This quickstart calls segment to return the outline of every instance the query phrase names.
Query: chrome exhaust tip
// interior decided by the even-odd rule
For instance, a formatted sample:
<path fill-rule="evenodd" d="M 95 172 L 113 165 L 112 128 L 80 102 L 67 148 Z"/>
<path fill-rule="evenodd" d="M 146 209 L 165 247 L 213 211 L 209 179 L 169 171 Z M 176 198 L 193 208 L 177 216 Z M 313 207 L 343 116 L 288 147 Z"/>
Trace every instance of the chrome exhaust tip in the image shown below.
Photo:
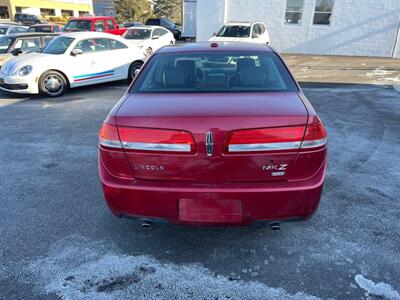
<path fill-rule="evenodd" d="M 142 228 L 147 229 L 151 229 L 152 227 L 152 222 L 148 220 L 144 220 L 146 221 L 143 221 L 142 225 L 141 223 Z"/>
<path fill-rule="evenodd" d="M 280 229 L 280 224 L 278 223 L 272 223 L 269 225 L 271 230 L 275 231 L 279 231 Z"/>

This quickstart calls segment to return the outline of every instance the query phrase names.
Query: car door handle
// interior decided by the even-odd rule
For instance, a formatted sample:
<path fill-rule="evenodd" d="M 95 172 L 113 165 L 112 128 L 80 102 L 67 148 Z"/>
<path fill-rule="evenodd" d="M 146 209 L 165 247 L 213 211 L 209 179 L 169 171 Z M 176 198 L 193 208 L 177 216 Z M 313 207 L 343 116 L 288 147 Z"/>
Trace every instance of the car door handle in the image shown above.
<path fill-rule="evenodd" d="M 90 63 L 92 65 L 94 65 L 96 63 L 95 60 L 91 60 Z"/>

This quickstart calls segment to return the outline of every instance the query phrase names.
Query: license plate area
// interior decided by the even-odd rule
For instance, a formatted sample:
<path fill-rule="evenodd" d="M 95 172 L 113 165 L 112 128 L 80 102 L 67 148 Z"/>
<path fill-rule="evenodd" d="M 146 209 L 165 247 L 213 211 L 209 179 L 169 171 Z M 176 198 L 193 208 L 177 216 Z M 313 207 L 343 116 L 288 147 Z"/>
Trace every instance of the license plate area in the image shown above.
<path fill-rule="evenodd" d="M 211 223 L 234 223 L 241 222 L 242 216 L 242 207 L 240 200 L 219 199 L 179 199 L 179 217 L 180 221 L 188 222 Z"/>

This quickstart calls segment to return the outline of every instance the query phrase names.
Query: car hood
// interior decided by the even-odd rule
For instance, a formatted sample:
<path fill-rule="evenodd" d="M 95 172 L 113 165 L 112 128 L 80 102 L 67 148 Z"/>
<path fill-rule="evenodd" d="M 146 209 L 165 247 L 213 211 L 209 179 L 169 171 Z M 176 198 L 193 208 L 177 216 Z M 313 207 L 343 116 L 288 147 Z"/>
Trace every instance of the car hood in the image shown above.
<path fill-rule="evenodd" d="M 58 58 L 59 60 L 59 56 L 57 55 L 38 53 L 27 53 L 27 54 L 16 57 L 8 61 L 3 65 L 2 70 L 3 73 L 9 75 L 12 71 L 24 66 L 29 65 L 39 64 L 45 61 L 46 63 L 47 64 L 53 60 Z"/>

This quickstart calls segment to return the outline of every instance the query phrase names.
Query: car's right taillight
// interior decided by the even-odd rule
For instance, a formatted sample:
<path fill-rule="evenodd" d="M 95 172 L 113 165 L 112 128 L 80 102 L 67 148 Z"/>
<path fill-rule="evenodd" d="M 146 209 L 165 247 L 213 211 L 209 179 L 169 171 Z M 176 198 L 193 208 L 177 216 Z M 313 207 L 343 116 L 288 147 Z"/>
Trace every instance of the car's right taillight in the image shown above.
<path fill-rule="evenodd" d="M 229 133 L 225 141 L 224 150 L 227 153 L 262 152 L 281 151 L 296 151 L 300 148 L 303 137 L 304 136 L 305 126 L 292 126 L 290 127 L 260 128 L 240 130 L 234 131 Z"/>
<path fill-rule="evenodd" d="M 318 118 L 319 117 L 314 117 L 312 123 L 307 126 L 305 134 L 303 141 L 301 145 L 301 149 L 306 149 L 323 147 L 327 142 L 327 134 L 325 129 L 322 123 Z"/>
<path fill-rule="evenodd" d="M 273 127 L 269 128 L 261 128 L 238 130 L 230 132 L 225 140 L 224 147 L 224 153 L 239 153 L 252 152 L 256 153 L 281 151 L 288 152 L 296 152 L 302 149 L 320 148 L 326 144 L 327 138 L 326 132 L 322 124 L 316 116 L 311 121 L 311 123 L 306 126 Z"/>

